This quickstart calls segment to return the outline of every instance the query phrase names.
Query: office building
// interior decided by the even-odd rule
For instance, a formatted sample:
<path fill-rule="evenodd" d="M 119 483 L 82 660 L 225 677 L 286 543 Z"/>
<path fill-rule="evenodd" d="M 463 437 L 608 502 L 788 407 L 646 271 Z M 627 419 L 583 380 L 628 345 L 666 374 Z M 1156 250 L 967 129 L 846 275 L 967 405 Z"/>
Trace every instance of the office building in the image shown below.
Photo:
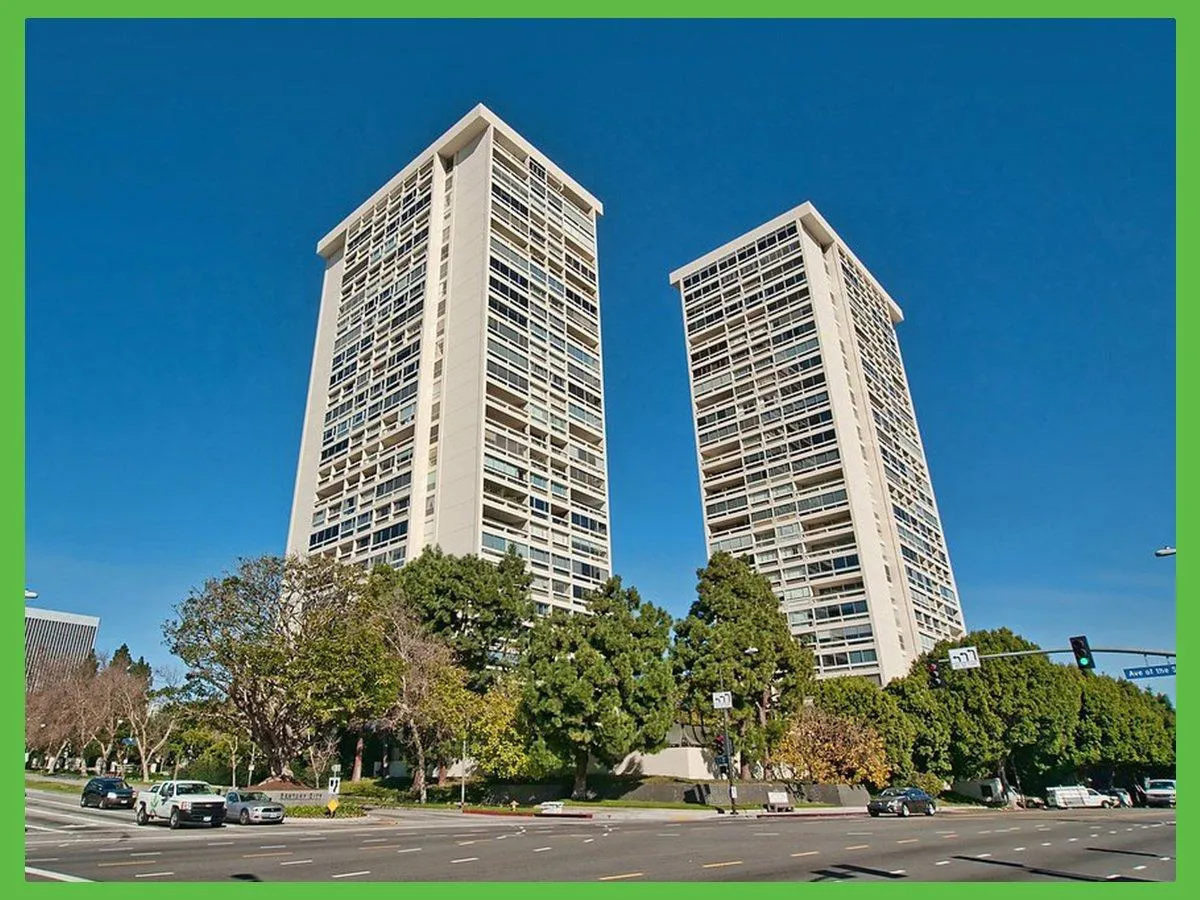
<path fill-rule="evenodd" d="M 328 554 L 352 563 L 401 565 L 430 544 L 456 555 L 475 553 L 496 560 L 511 546 L 529 561 L 537 610 L 585 608 L 583 596 L 608 578 L 610 553 L 596 230 L 601 203 L 482 104 L 445 133 L 318 242 L 325 272 L 288 542 L 288 552 Z"/>
<path fill-rule="evenodd" d="M 95 617 L 35 608 L 26 606 L 25 611 L 25 677 L 26 693 L 35 690 L 66 667 L 86 660 L 93 651 L 100 619 Z"/>
<path fill-rule="evenodd" d="M 895 330 L 903 315 L 898 305 L 808 202 L 672 272 L 670 282 L 680 290 L 684 315 L 707 547 L 749 557 L 773 585 L 794 635 L 812 647 L 820 676 L 865 675 L 885 683 L 908 672 L 914 659 L 940 640 L 964 634 L 961 608 Z"/>

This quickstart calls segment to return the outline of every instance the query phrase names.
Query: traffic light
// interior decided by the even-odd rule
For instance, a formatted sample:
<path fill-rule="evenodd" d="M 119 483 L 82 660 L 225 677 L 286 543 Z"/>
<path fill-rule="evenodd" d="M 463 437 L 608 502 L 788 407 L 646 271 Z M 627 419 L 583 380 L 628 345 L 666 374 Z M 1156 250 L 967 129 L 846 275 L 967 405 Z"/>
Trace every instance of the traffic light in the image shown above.
<path fill-rule="evenodd" d="M 1091 652 L 1087 637 L 1081 635 L 1072 637 L 1069 640 L 1071 648 L 1078 666 L 1082 670 L 1095 669 L 1095 662 Z"/>
<path fill-rule="evenodd" d="M 929 676 L 929 682 L 931 687 L 940 687 L 944 686 L 944 682 L 941 676 L 938 663 L 934 662 L 930 662 L 927 667 Z"/>

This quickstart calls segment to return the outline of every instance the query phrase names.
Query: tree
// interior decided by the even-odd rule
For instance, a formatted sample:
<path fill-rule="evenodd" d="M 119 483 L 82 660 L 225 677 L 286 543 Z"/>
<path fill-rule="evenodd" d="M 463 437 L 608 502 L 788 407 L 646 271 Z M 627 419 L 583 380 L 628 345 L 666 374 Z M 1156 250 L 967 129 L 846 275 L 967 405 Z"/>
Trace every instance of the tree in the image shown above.
<path fill-rule="evenodd" d="M 1165 697 L 1140 688 L 1131 682 L 1100 675 L 1077 674 L 1082 687 L 1079 723 L 1075 736 L 1074 772 L 1091 771 L 1106 785 L 1137 780 L 1140 775 L 1173 771 L 1175 763 L 1175 712 Z"/>
<path fill-rule="evenodd" d="M 430 754 L 451 737 L 462 733 L 473 696 L 467 687 L 467 673 L 454 663 L 452 651 L 445 643 L 427 633 L 413 612 L 398 604 L 390 607 L 385 618 L 384 642 L 396 689 L 385 711 L 380 717 L 409 749 L 414 772 L 412 790 L 423 804 L 427 798 L 427 771 Z"/>
<path fill-rule="evenodd" d="M 912 754 L 918 728 L 902 709 L 895 695 L 884 691 L 872 680 L 862 677 L 843 677 L 816 681 L 811 688 L 815 706 L 828 712 L 848 718 L 873 728 L 882 738 L 888 767 L 895 776 L 908 780 L 916 776 Z"/>
<path fill-rule="evenodd" d="M 535 780 L 561 768 L 562 764 L 529 730 L 522 727 L 522 709 L 521 702 L 524 686 L 515 676 L 510 674 L 500 679 L 476 702 L 469 722 L 468 737 L 468 752 L 476 764 L 477 771 L 491 778 L 502 779 L 529 778 Z"/>
<path fill-rule="evenodd" d="M 363 570 L 325 557 L 263 557 L 240 562 L 235 573 L 210 580 L 175 607 L 176 616 L 163 625 L 169 649 L 189 666 L 191 683 L 200 696 L 227 700 L 242 725 L 265 757 L 269 776 L 294 781 L 293 764 L 332 723 L 366 716 L 377 701 L 381 708 L 393 685 L 376 626 L 380 612 L 365 584 Z"/>
<path fill-rule="evenodd" d="M 381 596 L 410 607 L 431 633 L 441 637 L 452 650 L 457 663 L 469 672 L 469 687 L 478 694 L 484 693 L 503 669 L 518 657 L 527 640 L 526 622 L 534 617 L 529 592 L 531 578 L 523 559 L 512 550 L 497 564 L 474 555 L 456 556 L 445 554 L 437 547 L 426 547 L 422 554 L 396 571 L 381 566 L 372 573 L 372 588 Z"/>
<path fill-rule="evenodd" d="M 1034 649 L 1038 646 L 1005 629 L 974 632 L 954 643 L 942 642 L 915 663 L 912 673 L 888 687 L 911 718 L 946 740 L 946 745 L 932 748 L 931 759 L 921 759 L 926 750 L 918 739 L 914 747 L 914 761 L 921 770 L 943 774 L 944 759 L 948 758 L 950 771 L 958 778 L 998 777 L 1006 787 L 1014 774 L 1018 790 L 1031 791 L 1045 785 L 1046 777 L 1072 756 L 1081 703 L 1082 686 L 1079 674 L 1040 655 L 987 660 L 981 668 L 952 673 L 942 688 L 930 689 L 925 664 L 930 659 L 942 659 L 953 646 L 977 646 L 981 655 Z"/>
<path fill-rule="evenodd" d="M 671 621 L 669 613 L 640 598 L 635 588 L 623 588 L 620 579 L 614 576 L 587 598 L 591 615 L 571 615 L 559 610 L 535 623 L 525 661 L 524 717 L 531 731 L 553 752 L 574 764 L 573 798 L 584 798 L 589 756 L 613 766 L 632 751 L 652 751 L 662 746 L 675 716 L 675 692 L 667 654 Z"/>
<path fill-rule="evenodd" d="M 676 624 L 672 658 L 676 678 L 683 692 L 682 707 L 701 727 L 713 720 L 711 693 L 728 689 L 734 696 L 730 714 L 737 739 L 734 746 L 742 752 L 742 778 L 748 778 L 751 759 L 770 765 L 772 744 L 781 737 L 789 716 L 798 709 L 814 678 L 811 654 L 794 640 L 767 578 L 755 572 L 748 562 L 718 551 L 705 568 L 698 570 L 698 599 L 692 604 L 687 617 Z"/>
<path fill-rule="evenodd" d="M 870 784 L 878 788 L 887 784 L 891 771 L 887 761 L 883 738 L 875 729 L 854 717 L 839 715 L 815 706 L 802 708 L 791 721 L 777 749 L 777 760 L 792 769 L 793 777 L 803 781 L 818 783 Z"/>

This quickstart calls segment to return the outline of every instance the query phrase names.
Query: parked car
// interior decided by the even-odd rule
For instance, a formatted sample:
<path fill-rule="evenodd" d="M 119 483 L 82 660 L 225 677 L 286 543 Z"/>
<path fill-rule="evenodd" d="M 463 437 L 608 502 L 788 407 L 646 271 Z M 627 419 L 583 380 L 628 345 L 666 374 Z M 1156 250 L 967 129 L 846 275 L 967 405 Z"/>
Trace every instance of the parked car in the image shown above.
<path fill-rule="evenodd" d="M 225 798 L 203 781 L 164 781 L 139 796 L 136 803 L 136 822 L 140 826 L 157 819 L 166 820 L 172 829 L 178 829 L 182 824 L 191 823 L 220 827 L 224 824 L 226 811 Z"/>
<path fill-rule="evenodd" d="M 903 818 L 917 812 L 932 816 L 936 810 L 936 800 L 920 788 L 908 787 L 906 788 L 887 788 L 868 803 L 867 810 L 872 817 L 876 817 L 883 813 L 893 813 Z"/>
<path fill-rule="evenodd" d="M 1097 790 L 1080 785 L 1072 786 L 1057 786 L 1047 788 L 1047 806 L 1051 808 L 1110 808 L 1118 805 L 1118 801 L 1114 798 L 1101 793 Z"/>
<path fill-rule="evenodd" d="M 132 808 L 136 792 L 120 777 L 98 777 L 90 779 L 83 789 L 80 800 L 80 807 L 94 806 L 101 809 L 110 808 Z"/>
<path fill-rule="evenodd" d="M 1148 781 L 1145 791 L 1146 805 L 1153 807 L 1176 807 L 1176 781 L 1172 779 L 1153 779 Z"/>
<path fill-rule="evenodd" d="M 257 791 L 246 791 L 230 790 L 226 796 L 226 819 L 236 820 L 242 825 L 248 825 L 252 823 L 267 823 L 282 824 L 285 816 L 285 809 L 283 805 L 270 799 L 267 794 Z"/>
<path fill-rule="evenodd" d="M 1133 807 L 1133 802 L 1129 792 L 1121 788 L 1111 788 L 1103 792 L 1103 793 L 1117 801 L 1116 805 L 1124 807 Z"/>

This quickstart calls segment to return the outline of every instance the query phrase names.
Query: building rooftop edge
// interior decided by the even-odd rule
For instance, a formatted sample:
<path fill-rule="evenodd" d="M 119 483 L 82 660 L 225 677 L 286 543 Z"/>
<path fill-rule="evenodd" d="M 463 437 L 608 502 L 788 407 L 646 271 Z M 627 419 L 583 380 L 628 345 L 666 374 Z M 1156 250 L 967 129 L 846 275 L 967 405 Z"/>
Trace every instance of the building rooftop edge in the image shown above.
<path fill-rule="evenodd" d="M 466 138 L 473 137 L 475 132 L 489 126 L 497 129 L 526 152 L 533 154 L 546 163 L 547 170 L 579 196 L 595 210 L 597 216 L 603 216 L 603 204 L 531 143 L 485 105 L 481 102 L 413 159 L 323 237 L 317 244 L 317 253 L 322 256 L 330 256 L 336 249 L 337 241 L 353 222 L 413 172 L 431 155 Z"/>
<path fill-rule="evenodd" d="M 98 627 L 100 622 L 100 617 L 44 609 L 26 606 L 25 610 L 26 616 L 46 620 L 93 626 Z"/>
<path fill-rule="evenodd" d="M 887 301 L 893 322 L 903 321 L 903 313 L 900 307 L 883 286 L 879 283 L 870 270 L 854 253 L 845 241 L 838 235 L 810 201 L 806 201 L 754 228 L 696 259 L 676 269 L 669 274 L 669 284 L 678 287 L 684 278 L 705 267 L 748 241 L 761 237 L 792 221 L 800 220 L 810 235 L 819 242 L 823 249 L 836 242 L 862 270 Z"/>

